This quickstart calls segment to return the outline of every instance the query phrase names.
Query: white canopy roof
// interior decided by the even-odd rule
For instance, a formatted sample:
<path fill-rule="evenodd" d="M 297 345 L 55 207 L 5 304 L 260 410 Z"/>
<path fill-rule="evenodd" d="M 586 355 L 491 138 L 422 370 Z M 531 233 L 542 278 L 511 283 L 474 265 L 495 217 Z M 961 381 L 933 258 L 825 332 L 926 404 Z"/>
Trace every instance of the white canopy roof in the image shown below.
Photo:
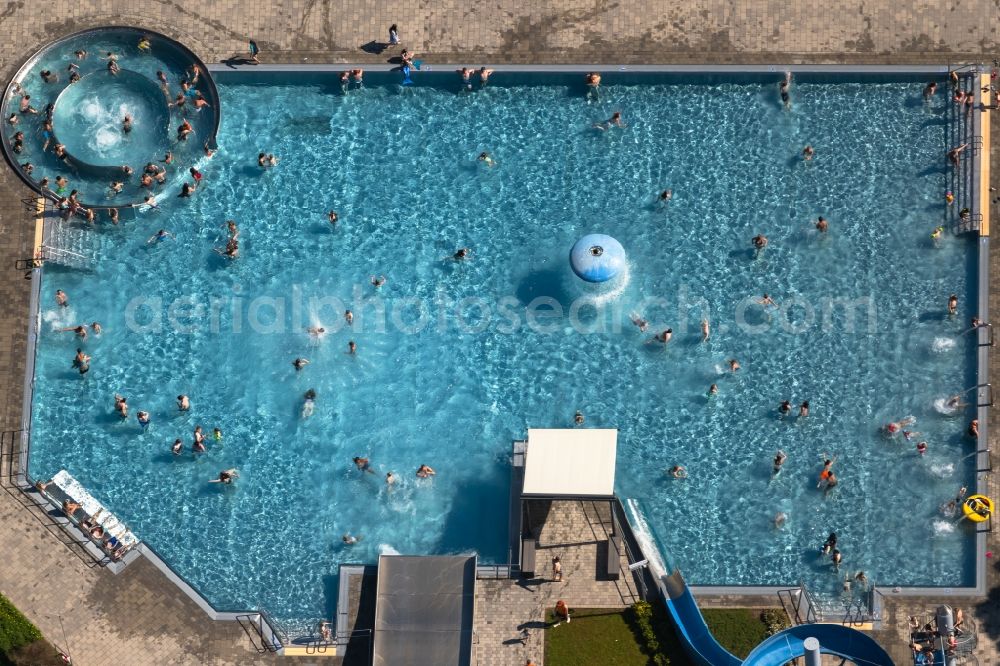
<path fill-rule="evenodd" d="M 528 429 L 523 495 L 588 496 L 610 496 L 614 493 L 617 429 Z"/>

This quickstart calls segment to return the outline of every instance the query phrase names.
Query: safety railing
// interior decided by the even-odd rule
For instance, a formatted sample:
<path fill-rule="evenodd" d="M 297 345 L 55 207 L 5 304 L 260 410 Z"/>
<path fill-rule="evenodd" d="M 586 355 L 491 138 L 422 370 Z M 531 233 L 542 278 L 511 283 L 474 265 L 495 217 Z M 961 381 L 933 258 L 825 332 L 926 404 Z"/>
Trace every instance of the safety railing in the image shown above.
<path fill-rule="evenodd" d="M 270 652 L 277 652 L 280 646 L 264 636 L 268 633 L 264 628 L 263 624 L 264 620 L 260 613 L 252 614 L 237 615 L 236 620 L 249 639 L 252 647 L 258 654 L 264 654 Z"/>
<path fill-rule="evenodd" d="M 978 328 L 985 328 L 988 333 L 987 340 L 984 342 L 979 342 L 978 344 L 980 347 L 985 346 L 994 346 L 994 336 L 993 327 L 991 323 L 980 323 Z"/>
<path fill-rule="evenodd" d="M 476 579 L 509 579 L 518 577 L 520 573 L 520 567 L 516 564 L 509 563 L 505 564 L 478 564 L 476 568 Z"/>
<path fill-rule="evenodd" d="M 818 613 L 817 607 L 805 586 L 800 583 L 798 587 L 778 591 L 778 597 L 781 604 L 786 613 L 796 625 L 816 623 L 822 621 L 822 617 Z"/>

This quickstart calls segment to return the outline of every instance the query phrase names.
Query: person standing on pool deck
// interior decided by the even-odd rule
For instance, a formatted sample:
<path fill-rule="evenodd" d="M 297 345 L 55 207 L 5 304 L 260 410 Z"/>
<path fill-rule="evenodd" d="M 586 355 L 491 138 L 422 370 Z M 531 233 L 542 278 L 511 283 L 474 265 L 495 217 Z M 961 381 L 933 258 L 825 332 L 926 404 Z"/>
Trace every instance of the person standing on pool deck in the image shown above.
<path fill-rule="evenodd" d="M 561 558 L 558 556 L 554 556 L 552 559 L 553 582 L 562 582 L 562 571 Z"/>
<path fill-rule="evenodd" d="M 250 56 L 250 61 L 255 64 L 259 64 L 259 58 L 260 50 L 256 42 L 252 39 L 248 39 L 248 45 Z"/>
<path fill-rule="evenodd" d="M 400 42 L 397 25 L 395 23 L 390 26 L 388 31 L 389 37 L 389 46 L 396 46 L 400 44 Z"/>

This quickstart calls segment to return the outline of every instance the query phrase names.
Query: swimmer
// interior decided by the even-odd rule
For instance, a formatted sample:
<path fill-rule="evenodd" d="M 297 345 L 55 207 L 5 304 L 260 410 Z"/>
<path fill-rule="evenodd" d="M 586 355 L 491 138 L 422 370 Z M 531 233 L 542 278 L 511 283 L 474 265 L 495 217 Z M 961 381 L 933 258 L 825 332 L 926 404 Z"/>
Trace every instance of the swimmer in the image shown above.
<path fill-rule="evenodd" d="M 496 162 L 488 152 L 484 151 L 479 154 L 477 160 L 485 163 L 488 167 L 492 167 L 496 166 Z"/>
<path fill-rule="evenodd" d="M 277 166 L 280 160 L 281 159 L 273 154 L 267 154 L 267 165 L 271 167 Z"/>
<path fill-rule="evenodd" d="M 308 360 L 304 358 L 295 358 L 292 363 L 296 371 L 299 371 L 309 364 Z"/>
<path fill-rule="evenodd" d="M 150 194 L 144 199 L 144 204 L 155 210 L 159 210 L 159 206 L 157 204 L 155 195 Z M 111 217 L 114 224 L 118 224 L 118 214 L 117 209 L 110 209 L 113 211 Z"/>
<path fill-rule="evenodd" d="M 824 489 L 824 496 L 831 491 L 834 487 L 838 485 L 839 481 L 834 472 L 831 470 L 826 480 L 826 485 Z"/>
<path fill-rule="evenodd" d="M 792 74 L 790 71 L 786 71 L 784 80 L 780 82 L 779 89 L 780 97 L 785 109 L 789 109 L 791 107 L 790 86 L 792 79 Z"/>
<path fill-rule="evenodd" d="M 952 205 L 954 202 L 955 198 L 952 192 L 949 190 L 950 191 L 946 191 L 945 198 L 945 200 L 948 205 Z"/>
<path fill-rule="evenodd" d="M 782 450 L 778 450 L 773 460 L 772 474 L 775 475 L 779 474 L 783 465 L 787 461 L 787 456 Z"/>
<path fill-rule="evenodd" d="M 339 217 L 337 212 L 331 209 L 327 214 L 328 221 L 332 227 L 335 227 L 338 221 Z"/>
<path fill-rule="evenodd" d="M 932 99 L 936 92 L 937 86 L 936 82 L 930 82 L 923 90 L 923 98 L 927 103 Z"/>
<path fill-rule="evenodd" d="M 585 75 L 585 84 L 587 88 L 586 98 L 589 100 L 594 99 L 599 99 L 599 92 L 601 80 L 601 75 L 597 72 L 592 72 Z"/>
<path fill-rule="evenodd" d="M 183 183 L 181 191 L 178 197 L 185 198 L 191 197 L 196 190 L 196 185 L 194 184 L 185 183 Z"/>
<path fill-rule="evenodd" d="M 161 228 L 157 233 L 152 236 L 147 240 L 147 244 L 151 244 L 160 242 L 174 237 L 172 234 Z"/>
<path fill-rule="evenodd" d="M 379 277 L 374 276 L 370 276 L 370 282 L 374 288 L 379 288 L 386 284 L 386 279 L 384 275 L 377 276 Z"/>
<path fill-rule="evenodd" d="M 956 500 L 951 500 L 946 503 L 940 506 L 939 509 L 940 513 L 945 517 L 954 517 L 957 510 L 957 504 L 958 504 Z"/>
<path fill-rule="evenodd" d="M 669 471 L 673 478 L 678 479 L 685 479 L 688 475 L 687 471 L 684 467 L 679 465 L 674 465 Z"/>
<path fill-rule="evenodd" d="M 431 467 L 425 464 L 421 464 L 416 472 L 416 476 L 420 478 L 428 478 L 435 475 L 437 473 Z"/>
<path fill-rule="evenodd" d="M 926 454 L 928 447 L 927 441 L 922 441 L 917 443 L 916 448 L 918 454 L 922 456 Z"/>
<path fill-rule="evenodd" d="M 359 542 L 362 537 L 358 536 L 353 536 L 349 533 L 345 533 L 342 537 L 342 542 L 346 545 L 353 545 Z M 329 625 L 327 622 L 325 631 L 324 640 L 329 641 L 331 636 Z M 324 629 L 321 626 L 321 635 Z"/>
<path fill-rule="evenodd" d="M 87 335 L 87 330 L 85 326 L 79 325 L 80 326 L 70 327 L 58 329 L 59 332 L 74 332 L 82 341 L 86 341 Z"/>
<path fill-rule="evenodd" d="M 787 521 L 787 515 L 783 512 L 777 512 L 773 518 L 773 524 L 776 529 L 781 529 Z"/>
<path fill-rule="evenodd" d="M 967 486 L 961 486 L 956 496 L 956 502 L 958 503 L 962 502 L 965 497 L 967 492 Z"/>
<path fill-rule="evenodd" d="M 450 257 L 455 261 L 462 261 L 469 258 L 471 254 L 471 248 L 460 248 Z"/>
<path fill-rule="evenodd" d="M 358 84 L 363 84 L 363 69 L 354 69 L 350 71 L 351 77 L 354 82 Z"/>
<path fill-rule="evenodd" d="M 346 310 L 344 314 L 344 318 L 348 326 L 353 326 L 354 316 L 352 310 Z"/>
<path fill-rule="evenodd" d="M 949 315 L 953 316 L 957 313 L 958 305 L 958 298 L 956 294 L 949 295 L 948 304 L 948 311 Z"/>
<path fill-rule="evenodd" d="M 836 532 L 831 532 L 821 548 L 821 553 L 824 555 L 830 554 L 831 552 L 836 546 L 838 540 Z"/>
<path fill-rule="evenodd" d="M 610 118 L 602 122 L 593 124 L 594 128 L 604 131 L 616 126 L 620 128 L 626 127 L 622 120 L 621 112 L 615 111 Z"/>
<path fill-rule="evenodd" d="M 188 411 L 190 408 L 190 401 L 187 395 L 182 394 L 177 397 L 177 406 L 180 411 Z"/>
<path fill-rule="evenodd" d="M 884 426 L 884 431 L 889 435 L 893 435 L 903 430 L 907 426 L 912 425 L 916 423 L 916 418 L 912 416 L 908 416 L 898 421 L 891 422 Z"/>
<path fill-rule="evenodd" d="M 798 417 L 800 418 L 809 416 L 809 412 L 810 406 L 808 400 L 801 402 L 799 408 L 799 412 Z"/>
<path fill-rule="evenodd" d="M 78 348 L 73 362 L 72 367 L 76 368 L 81 376 L 89 372 L 89 364 L 91 360 L 91 357 L 82 352 L 82 350 Z"/>
<path fill-rule="evenodd" d="M 122 192 L 124 187 L 124 183 L 120 181 L 112 181 L 109 187 L 109 192 L 108 196 L 113 197 L 117 194 Z"/>
<path fill-rule="evenodd" d="M 462 85 L 465 90 L 472 90 L 471 77 L 473 70 L 467 67 L 463 67 L 462 69 L 455 71 L 460 74 Z"/>
<path fill-rule="evenodd" d="M 835 571 L 839 571 L 839 568 L 842 561 L 842 554 L 838 549 L 834 548 L 831 554 L 831 560 Z"/>
<path fill-rule="evenodd" d="M 945 229 L 944 226 L 939 226 L 934 229 L 931 235 L 932 240 L 937 244 L 937 242 L 941 237 Z"/>
<path fill-rule="evenodd" d="M 802 152 L 802 157 L 804 161 L 811 161 L 814 155 L 814 150 L 811 145 L 807 144 L 804 148 Z"/>
<path fill-rule="evenodd" d="M 833 476 L 832 465 L 836 462 L 836 457 L 829 459 L 825 459 L 823 468 L 819 475 L 819 479 L 816 487 L 819 488 L 825 485 L 829 485 L 829 481 Z"/>
<path fill-rule="evenodd" d="M 577 410 L 574 416 L 574 421 L 575 425 L 583 425 L 585 421 L 585 417 L 581 411 Z"/>
<path fill-rule="evenodd" d="M 661 191 L 657 198 L 657 202 L 661 209 L 665 208 L 667 204 L 671 201 L 672 197 L 672 189 L 667 189 L 662 191 Z"/>
<path fill-rule="evenodd" d="M 203 174 L 199 170 L 192 166 L 189 170 L 190 175 L 193 177 L 196 186 L 200 184 L 203 178 Z"/>
<path fill-rule="evenodd" d="M 397 483 L 398 478 L 392 471 L 386 473 L 385 480 L 387 486 L 391 486 Z"/>
<path fill-rule="evenodd" d="M 719 390 L 717 384 L 712 383 L 709 388 L 706 396 L 710 399 L 714 397 L 718 394 Z"/>
<path fill-rule="evenodd" d="M 197 424 L 193 432 L 193 440 L 192 449 L 196 452 L 205 452 L 206 448 L 204 442 L 204 436 L 200 425 Z"/>
<path fill-rule="evenodd" d="M 171 447 L 171 451 L 173 455 L 179 455 L 182 451 L 183 443 L 181 439 L 177 437 Z"/>
<path fill-rule="evenodd" d="M 375 474 L 374 470 L 371 468 L 370 463 L 368 458 L 360 457 L 354 457 L 353 461 L 359 471 Z"/>
<path fill-rule="evenodd" d="M 85 59 L 87 56 L 87 51 L 82 49 L 81 49 L 74 51 L 74 55 L 75 55 L 77 59 Z"/>
<path fill-rule="evenodd" d="M 485 86 L 490 76 L 494 71 L 483 66 L 478 70 L 478 74 L 481 86 Z"/>
<path fill-rule="evenodd" d="M 115 411 L 118 412 L 122 419 L 126 419 L 128 415 L 128 408 L 127 399 L 126 397 L 116 394 L 114 395 L 115 407 Z"/>
<path fill-rule="evenodd" d="M 239 230 L 234 220 L 228 220 L 226 223 L 227 232 L 229 236 L 230 240 L 234 240 L 238 239 L 239 235 Z"/>
<path fill-rule="evenodd" d="M 648 321 L 643 318 L 637 313 L 631 313 L 630 318 L 631 322 L 638 327 L 641 332 L 645 332 L 648 328 Z"/>
<path fill-rule="evenodd" d="M 307 333 L 314 339 L 319 339 L 323 337 L 326 332 L 326 328 L 322 327 L 313 326 L 306 329 Z"/>
<path fill-rule="evenodd" d="M 738 371 L 741 367 L 739 362 L 735 359 L 729 359 L 728 363 L 730 371 L 734 373 Z"/>
<path fill-rule="evenodd" d="M 303 405 L 301 413 L 301 418 L 307 418 L 313 414 L 317 395 L 314 389 L 310 389 L 305 392 Z"/>
<path fill-rule="evenodd" d="M 962 394 L 958 394 L 948 398 L 945 405 L 948 409 L 954 411 L 963 408 L 970 406 L 966 403 L 962 402 Z"/>
<path fill-rule="evenodd" d="M 150 424 L 151 420 L 149 413 L 144 411 L 140 411 L 136 413 L 138 422 L 144 431 Z"/>
<path fill-rule="evenodd" d="M 706 318 L 701 321 L 701 326 L 702 342 L 708 341 L 710 337 L 710 321 Z"/>
<path fill-rule="evenodd" d="M 177 140 L 182 141 L 186 141 L 190 134 L 194 133 L 194 128 L 186 118 L 178 128 L 177 133 Z"/>
<path fill-rule="evenodd" d="M 955 166 L 959 166 L 960 154 L 968 147 L 969 143 L 964 143 L 959 146 L 954 148 L 953 148 L 947 152 L 947 157 L 951 163 Z"/>
<path fill-rule="evenodd" d="M 57 289 L 55 293 L 55 299 L 58 306 L 63 307 L 68 307 L 69 303 L 68 298 L 64 291 Z"/>
<path fill-rule="evenodd" d="M 967 430 L 967 435 L 972 438 L 979 439 L 979 426 L 978 419 L 973 419 L 970 423 Z"/>
<path fill-rule="evenodd" d="M 225 470 L 220 472 L 217 479 L 210 480 L 209 483 L 216 483 L 231 484 L 234 479 L 239 478 L 239 474 L 236 468 Z"/>
<path fill-rule="evenodd" d="M 648 341 L 651 342 L 659 342 L 665 345 L 671 341 L 673 333 L 672 328 L 668 328 L 658 334 L 654 335 L 655 336 Z"/>
<path fill-rule="evenodd" d="M 217 441 L 221 441 L 223 439 L 223 435 L 221 430 L 217 427 L 216 427 L 214 428 L 213 429 L 213 440 Z"/>
<path fill-rule="evenodd" d="M 791 412 L 791 404 L 789 400 L 785 400 L 780 403 L 778 408 L 779 414 L 782 417 L 789 415 Z"/>
<path fill-rule="evenodd" d="M 766 236 L 759 234 L 752 238 L 752 243 L 755 249 L 758 254 L 765 249 L 769 242 Z"/>
<path fill-rule="evenodd" d="M 215 150 L 211 148 L 207 139 L 203 146 L 204 155 L 208 158 L 214 157 Z"/>
<path fill-rule="evenodd" d="M 130 114 L 125 114 L 122 125 L 122 131 L 127 134 L 131 132 L 133 126 L 133 122 L 132 118 Z"/>
<path fill-rule="evenodd" d="M 823 216 L 819 216 L 815 224 L 815 228 L 821 233 L 826 233 L 828 230 L 828 222 Z"/>
<path fill-rule="evenodd" d="M 95 321 L 90 324 L 91 329 L 95 335 L 100 336 L 103 331 L 103 327 L 99 322 Z"/>
<path fill-rule="evenodd" d="M 755 302 L 765 307 L 771 306 L 774 307 L 778 307 L 777 303 L 765 292 L 762 297 Z"/>
<path fill-rule="evenodd" d="M 356 344 L 353 340 L 348 342 L 348 350 L 347 354 L 351 355 L 355 355 L 356 354 L 357 346 Z"/>
<path fill-rule="evenodd" d="M 149 52 L 151 48 L 151 44 L 149 39 L 145 36 L 143 36 L 138 40 L 137 47 L 140 51 Z"/>

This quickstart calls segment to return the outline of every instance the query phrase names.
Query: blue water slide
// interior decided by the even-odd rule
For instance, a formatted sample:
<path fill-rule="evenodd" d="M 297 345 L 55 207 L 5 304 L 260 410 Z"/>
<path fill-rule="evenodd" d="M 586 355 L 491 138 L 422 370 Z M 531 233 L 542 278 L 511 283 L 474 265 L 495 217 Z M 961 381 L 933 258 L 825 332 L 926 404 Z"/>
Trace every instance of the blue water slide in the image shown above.
<path fill-rule="evenodd" d="M 773 635 L 757 646 L 743 662 L 743 666 L 781 666 L 794 659 L 804 655 L 803 641 L 810 637 L 817 639 L 822 653 L 842 657 L 861 665 L 886 666 L 893 666 L 894 663 L 887 653 L 871 638 L 865 634 L 849 627 L 837 624 L 807 624 L 790 628 Z"/>
<path fill-rule="evenodd" d="M 687 653 L 698 666 L 782 666 L 788 662 L 804 655 L 803 641 L 810 636 L 819 640 L 821 653 L 839 656 L 864 666 L 894 666 L 892 659 L 873 639 L 861 632 L 845 626 L 833 624 L 813 624 L 796 626 L 773 635 L 760 644 L 742 661 L 730 653 L 717 642 L 707 626 L 694 598 L 678 570 L 661 579 L 667 592 L 666 604 Z"/>
<path fill-rule="evenodd" d="M 675 570 L 671 575 L 662 578 L 667 593 L 666 604 L 673 620 L 677 632 L 681 638 L 687 653 L 697 666 L 740 666 L 741 660 L 730 653 L 717 642 L 707 626 L 694 598 L 682 577 L 679 570 Z"/>

